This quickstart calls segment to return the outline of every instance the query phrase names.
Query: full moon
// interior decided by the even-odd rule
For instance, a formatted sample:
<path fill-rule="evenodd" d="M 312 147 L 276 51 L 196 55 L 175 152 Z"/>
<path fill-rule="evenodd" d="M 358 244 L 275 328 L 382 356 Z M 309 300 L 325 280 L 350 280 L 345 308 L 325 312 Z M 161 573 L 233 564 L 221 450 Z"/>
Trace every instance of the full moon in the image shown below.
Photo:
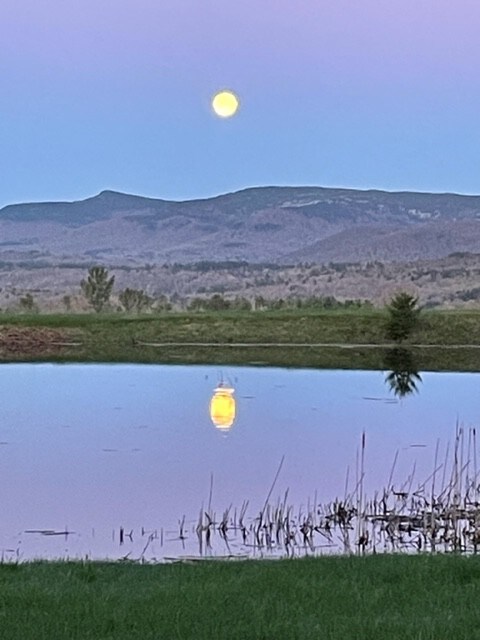
<path fill-rule="evenodd" d="M 228 118 L 234 116 L 238 110 L 239 106 L 239 99 L 232 91 L 226 90 L 218 93 L 212 98 L 212 107 L 216 115 L 222 118 Z"/>

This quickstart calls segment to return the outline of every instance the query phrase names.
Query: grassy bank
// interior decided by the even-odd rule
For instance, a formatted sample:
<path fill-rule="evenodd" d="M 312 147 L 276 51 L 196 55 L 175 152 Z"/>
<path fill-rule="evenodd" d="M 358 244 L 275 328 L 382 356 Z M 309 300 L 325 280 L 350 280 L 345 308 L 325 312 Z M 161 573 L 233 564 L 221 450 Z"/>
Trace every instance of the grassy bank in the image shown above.
<path fill-rule="evenodd" d="M 341 557 L 289 561 L 211 562 L 157 566 L 110 564 L 36 563 L 21 565 L 0 565 L 0 628 L 2 640 L 52 640 L 136 640 L 178 639 L 281 640 L 357 640 L 361 639 L 470 640 L 479 636 L 480 615 L 476 602 L 480 595 L 480 558 L 451 556 L 399 556 Z"/>
<path fill-rule="evenodd" d="M 373 351 L 361 345 L 385 345 L 385 312 L 377 309 L 353 309 L 349 310 L 313 312 L 309 311 L 174 313 L 157 316 L 95 315 L 4 315 L 1 320 L 1 327 L 32 328 L 44 327 L 63 331 L 67 340 L 78 341 L 79 346 L 33 352 L 1 350 L 0 356 L 4 361 L 17 359 L 89 361 L 121 361 L 229 364 L 267 364 L 275 366 L 304 366 L 350 368 L 381 368 L 385 346 Z M 480 345 L 480 311 L 426 311 L 418 328 L 404 344 L 415 344 L 448 346 L 469 344 Z M 479 351 L 464 349 L 455 350 L 414 348 L 420 369 L 480 370 Z M 355 344 L 353 349 L 310 347 L 310 343 L 343 344 Z M 280 348 L 227 346 L 238 343 L 258 343 L 279 343 Z M 138 346 L 140 342 L 155 343 L 175 343 L 158 347 Z M 280 346 L 287 343 L 301 343 L 304 347 Z M 193 346 L 184 343 L 208 343 Z"/>

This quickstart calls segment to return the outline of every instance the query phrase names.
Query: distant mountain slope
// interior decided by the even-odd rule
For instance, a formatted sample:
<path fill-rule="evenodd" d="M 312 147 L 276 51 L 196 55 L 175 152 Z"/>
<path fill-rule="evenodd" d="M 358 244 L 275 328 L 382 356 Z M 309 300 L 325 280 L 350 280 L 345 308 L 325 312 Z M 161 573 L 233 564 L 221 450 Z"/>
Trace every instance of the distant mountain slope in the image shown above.
<path fill-rule="evenodd" d="M 106 191 L 84 201 L 9 205 L 0 210 L 0 250 L 14 249 L 18 252 L 34 252 L 60 260 L 73 257 L 105 262 L 143 263 L 148 262 L 193 262 L 201 260 L 245 260 L 249 262 L 320 262 L 376 260 L 395 261 L 442 257 L 456 251 L 480 252 L 480 196 L 400 192 L 366 191 L 312 187 L 259 187 L 206 199 L 176 202 Z"/>
<path fill-rule="evenodd" d="M 417 224 L 406 227 L 374 225 L 366 226 L 358 225 L 316 242 L 286 256 L 288 262 L 316 262 L 320 263 L 335 262 L 364 261 L 370 259 L 386 262 L 409 260 L 435 259 L 457 252 L 479 252 L 480 220 L 461 219 L 454 221 L 438 220 L 434 223 Z"/>

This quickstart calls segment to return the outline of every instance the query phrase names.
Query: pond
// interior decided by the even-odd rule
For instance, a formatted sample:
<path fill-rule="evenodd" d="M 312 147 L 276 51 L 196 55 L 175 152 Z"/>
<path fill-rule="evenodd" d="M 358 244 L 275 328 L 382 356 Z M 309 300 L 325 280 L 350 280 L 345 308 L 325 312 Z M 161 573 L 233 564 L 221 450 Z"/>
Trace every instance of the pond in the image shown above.
<path fill-rule="evenodd" d="M 195 366 L 7 364 L 0 366 L 1 409 L 0 430 L 0 548 L 3 559 L 59 558 L 121 558 L 149 560 L 207 553 L 218 555 L 262 553 L 259 536 L 236 540 L 242 508 L 246 510 L 243 534 L 262 510 L 264 518 L 277 505 L 291 505 L 290 517 L 300 525 L 304 514 L 323 512 L 319 505 L 348 495 L 358 503 L 386 487 L 399 494 L 428 480 L 435 467 L 437 487 L 446 483 L 446 455 L 452 459 L 455 434 L 462 433 L 462 456 L 476 462 L 475 429 L 480 423 L 480 374 L 446 373 L 423 373 L 413 379 L 417 391 L 402 393 L 386 372 Z M 205 511 L 215 520 L 214 533 L 223 519 L 232 533 L 215 544 L 202 538 L 202 530 L 210 536 Z M 326 540 L 317 547 L 335 547 Z"/>

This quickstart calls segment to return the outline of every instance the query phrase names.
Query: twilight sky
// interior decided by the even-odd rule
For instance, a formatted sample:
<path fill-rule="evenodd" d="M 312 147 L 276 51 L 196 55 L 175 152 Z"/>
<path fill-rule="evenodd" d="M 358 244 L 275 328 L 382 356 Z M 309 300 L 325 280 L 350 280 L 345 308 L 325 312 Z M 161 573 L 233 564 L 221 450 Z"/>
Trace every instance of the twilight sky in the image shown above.
<path fill-rule="evenodd" d="M 78 199 L 109 189 L 173 199 L 209 196 L 254 185 L 310 185 L 480 193 L 480 0 L 152 0 L 0 0 L 0 206 L 19 201 Z M 243 101 L 237 117 L 223 121 L 212 115 L 209 102 L 216 89 L 233 88 Z"/>

